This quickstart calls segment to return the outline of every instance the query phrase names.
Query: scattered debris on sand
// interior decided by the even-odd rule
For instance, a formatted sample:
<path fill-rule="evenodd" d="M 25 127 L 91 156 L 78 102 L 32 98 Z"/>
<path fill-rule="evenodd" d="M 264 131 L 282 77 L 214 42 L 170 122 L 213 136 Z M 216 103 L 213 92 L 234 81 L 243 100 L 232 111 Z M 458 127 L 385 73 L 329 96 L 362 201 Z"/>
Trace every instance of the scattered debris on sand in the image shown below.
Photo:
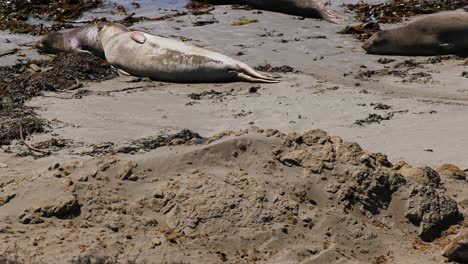
<path fill-rule="evenodd" d="M 378 123 L 379 125 L 382 121 L 386 120 L 390 120 L 393 116 L 392 114 L 387 114 L 383 116 L 379 114 L 370 114 L 364 119 L 359 119 L 354 122 L 355 125 L 363 126 L 367 124 Z"/>
<path fill-rule="evenodd" d="M 231 23 L 232 26 L 240 26 L 247 25 L 249 24 L 258 22 L 258 20 L 256 19 L 243 19 L 245 20 L 241 20 L 236 22 Z"/>
<path fill-rule="evenodd" d="M 113 78 L 117 76 L 116 71 L 106 62 L 91 54 L 83 53 L 62 53 L 50 60 L 30 61 L 19 63 L 11 67 L 7 66 L 0 67 L 0 145 L 7 144 L 12 140 L 19 138 L 19 128 L 21 124 L 26 137 L 30 133 L 43 132 L 47 122 L 38 117 L 31 108 L 24 105 L 26 101 L 35 96 L 41 95 L 45 91 L 53 91 L 72 90 L 82 87 L 82 81 L 101 81 Z"/>
<path fill-rule="evenodd" d="M 364 81 L 375 80 L 374 77 L 389 76 L 400 78 L 402 83 L 414 83 L 414 82 L 423 84 L 428 83 L 434 83 L 432 72 L 425 67 L 425 64 L 437 64 L 445 62 L 443 61 L 456 60 L 462 60 L 465 58 L 458 56 L 436 56 L 426 59 L 416 59 L 414 58 L 408 59 L 398 62 L 395 59 L 383 58 L 378 59 L 378 62 L 383 65 L 383 69 L 374 69 L 368 70 L 367 66 L 361 66 L 354 78 Z"/>
<path fill-rule="evenodd" d="M 260 65 L 254 67 L 255 70 L 260 71 L 274 73 L 299 73 L 301 72 L 297 70 L 292 67 L 287 65 L 279 66 L 273 66 L 267 63 Z"/>
<path fill-rule="evenodd" d="M 396 114 L 406 113 L 410 111 L 407 110 L 402 110 L 398 111 L 395 111 L 384 114 L 386 115 L 374 114 L 374 113 L 367 115 L 369 116 L 363 119 L 359 119 L 354 122 L 355 125 L 362 126 L 375 123 L 380 124 L 382 121 L 391 120 L 394 116 Z M 379 110 L 381 109 L 376 109 Z"/>
<path fill-rule="evenodd" d="M 81 155 L 97 156 L 101 156 L 109 154 L 115 154 L 120 153 L 133 154 L 144 151 L 150 151 L 161 147 L 168 146 L 200 144 L 208 140 L 197 133 L 187 129 L 184 129 L 177 133 L 173 134 L 165 134 L 154 136 L 147 137 L 135 140 L 117 145 L 111 142 L 95 145 L 90 145 L 91 150 L 82 152 Z"/>
<path fill-rule="evenodd" d="M 198 133 L 185 129 L 180 132 L 175 134 L 165 135 L 153 137 L 144 138 L 137 140 L 132 141 L 132 143 L 141 149 L 148 151 L 164 146 L 173 145 L 188 144 L 186 143 L 193 142 L 200 143 L 206 140 L 205 138 L 201 136 Z"/>
<path fill-rule="evenodd" d="M 467 3 L 465 0 L 395 0 L 377 4 L 368 4 L 363 2 L 356 4 L 347 4 L 347 10 L 356 12 L 356 18 L 365 23 L 369 22 L 390 23 L 396 23 L 413 16 L 427 14 L 431 14 L 447 10 L 454 10 L 466 7 Z"/>
<path fill-rule="evenodd" d="M 211 91 L 206 91 L 199 93 L 191 93 L 187 96 L 193 100 L 201 100 L 201 98 L 209 97 L 210 98 L 216 97 L 222 95 L 222 92 L 215 91 L 213 90 L 209 90 Z"/>
<path fill-rule="evenodd" d="M 368 23 L 352 26 L 347 26 L 342 30 L 337 33 L 344 34 L 351 34 L 357 39 L 360 41 L 364 41 L 368 39 L 375 33 L 381 30 L 380 26 L 378 23 L 374 22 L 368 22 Z"/>
<path fill-rule="evenodd" d="M 443 60 L 441 57 L 435 57 L 436 59 L 429 59 L 425 61 L 417 61 L 414 59 L 409 59 L 394 64 L 390 66 L 386 65 L 395 61 L 393 60 L 387 60 L 383 59 L 378 62 L 385 65 L 383 69 L 375 70 L 367 70 L 367 67 L 363 66 L 356 75 L 355 78 L 364 81 L 370 81 L 373 77 L 384 76 L 391 76 L 400 78 L 403 83 L 413 82 L 422 83 L 430 83 L 434 82 L 432 75 L 428 72 L 420 71 L 418 70 L 420 69 L 424 70 L 424 63 L 429 63 L 433 64 L 441 62 Z"/>
<path fill-rule="evenodd" d="M 391 108 L 391 106 L 386 104 L 380 103 L 372 103 L 369 105 L 374 107 L 374 110 L 387 110 Z"/>
<path fill-rule="evenodd" d="M 237 95 L 250 96 L 259 96 L 259 91 L 261 87 L 260 85 L 256 85 L 246 88 L 241 88 L 217 91 L 213 90 L 209 90 L 197 93 L 189 93 L 187 96 L 194 101 L 188 103 L 185 105 L 193 105 L 197 101 L 209 99 L 218 102 L 222 102 L 230 98 L 235 99 Z"/>

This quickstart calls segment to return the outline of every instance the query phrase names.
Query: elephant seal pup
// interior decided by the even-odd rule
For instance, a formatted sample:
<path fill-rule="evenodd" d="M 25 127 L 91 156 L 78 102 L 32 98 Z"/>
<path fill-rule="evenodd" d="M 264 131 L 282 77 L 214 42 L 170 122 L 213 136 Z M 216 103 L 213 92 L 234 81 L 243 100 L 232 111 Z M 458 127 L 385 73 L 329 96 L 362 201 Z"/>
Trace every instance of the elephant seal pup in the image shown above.
<path fill-rule="evenodd" d="M 243 81 L 256 82 L 274 83 L 278 81 L 268 74 L 261 73 L 256 71 L 247 65 L 221 54 L 178 41 L 157 36 L 140 31 L 124 32 L 120 32 L 114 28 L 120 26 L 117 24 L 105 24 L 100 26 L 99 31 L 99 35 L 104 49 L 106 60 L 116 68 L 131 75 L 141 77 L 148 77 L 154 80 L 171 82 L 188 83 L 213 82 Z"/>
<path fill-rule="evenodd" d="M 427 16 L 405 26 L 393 29 L 381 31 L 376 33 L 368 40 L 362 46 L 369 54 L 422 56 L 451 54 L 464 55 L 468 55 L 468 13 L 463 12 L 449 12 L 447 13 L 441 13 Z"/>
<path fill-rule="evenodd" d="M 46 35 L 33 45 L 42 52 L 55 54 L 55 53 L 76 51 L 81 52 L 90 52 L 104 59 L 104 51 L 98 33 L 98 25 L 93 25 L 91 26 L 85 26 L 62 32 L 52 32 Z M 113 29 L 119 32 L 129 32 L 129 29 L 121 25 L 116 25 Z"/>
<path fill-rule="evenodd" d="M 321 18 L 327 21 L 334 23 L 340 23 L 342 18 L 335 12 L 331 10 L 327 9 L 321 0 L 208 0 L 212 4 L 245 4 L 259 9 L 294 15 L 313 18 Z"/>

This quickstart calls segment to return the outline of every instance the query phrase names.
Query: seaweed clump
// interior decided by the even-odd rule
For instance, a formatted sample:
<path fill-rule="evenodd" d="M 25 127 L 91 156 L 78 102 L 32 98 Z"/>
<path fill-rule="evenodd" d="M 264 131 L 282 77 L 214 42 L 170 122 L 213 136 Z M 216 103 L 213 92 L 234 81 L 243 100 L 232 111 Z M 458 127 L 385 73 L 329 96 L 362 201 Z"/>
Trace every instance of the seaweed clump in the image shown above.
<path fill-rule="evenodd" d="M 19 138 L 20 125 L 25 135 L 43 132 L 47 124 L 44 120 L 37 116 L 33 108 L 26 106 L 25 102 L 35 96 L 41 95 L 45 91 L 59 91 L 76 89 L 82 86 L 81 81 L 101 81 L 113 78 L 117 76 L 116 70 L 111 68 L 111 66 L 99 58 L 91 54 L 81 53 L 63 53 L 51 60 L 30 61 L 17 64 L 13 66 L 4 66 L 0 67 L 0 145 L 8 145 L 13 140 Z"/>
<path fill-rule="evenodd" d="M 267 63 L 260 65 L 254 67 L 255 70 L 264 72 L 275 73 L 299 73 L 301 72 L 297 70 L 292 67 L 287 65 L 279 66 L 273 66 Z"/>
<path fill-rule="evenodd" d="M 360 41 L 364 41 L 370 38 L 372 35 L 381 30 L 380 26 L 378 23 L 374 22 L 368 22 L 368 23 L 352 26 L 347 26 L 342 30 L 337 33 L 344 34 L 350 34 Z"/>
<path fill-rule="evenodd" d="M 54 24 L 50 29 L 45 27 L 42 25 L 34 25 L 29 23 L 28 19 L 33 18 L 52 21 L 63 21 L 69 19 L 78 19 L 83 12 L 99 6 L 102 4 L 102 0 L 30 0 L 26 1 L 22 0 L 12 0 L 8 1 L 0 1 L 0 30 L 9 30 L 15 33 L 28 33 L 36 35 L 41 34 L 45 34 L 51 30 L 71 27 L 71 25 L 60 23 Z"/>
<path fill-rule="evenodd" d="M 348 4 L 347 7 L 348 10 L 356 12 L 356 18 L 361 21 L 364 22 L 378 21 L 380 23 L 395 23 L 400 22 L 405 18 L 419 15 L 436 13 L 441 11 L 461 9 L 467 6 L 467 0 L 423 0 L 425 1 L 417 0 L 393 0 L 383 3 L 370 5 L 363 2 L 356 4 Z"/>
<path fill-rule="evenodd" d="M 178 133 L 174 134 L 166 135 L 161 135 L 154 137 L 149 137 L 135 140 L 131 142 L 139 148 L 144 150 L 149 151 L 161 147 L 171 145 L 176 145 L 185 144 L 193 140 L 199 141 L 203 141 L 205 139 L 197 133 L 187 129 L 184 129 Z"/>

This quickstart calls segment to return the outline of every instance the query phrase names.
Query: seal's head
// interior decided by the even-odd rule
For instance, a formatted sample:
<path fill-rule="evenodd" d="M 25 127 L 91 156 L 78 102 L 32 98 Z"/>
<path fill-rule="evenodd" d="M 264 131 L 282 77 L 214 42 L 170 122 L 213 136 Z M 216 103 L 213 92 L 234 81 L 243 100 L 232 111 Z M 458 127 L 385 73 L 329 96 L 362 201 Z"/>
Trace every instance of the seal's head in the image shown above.
<path fill-rule="evenodd" d="M 59 53 L 59 52 L 64 50 L 64 41 L 63 36 L 61 33 L 57 32 L 53 32 L 48 34 L 34 44 L 34 47 L 41 51 L 48 53 Z"/>
<path fill-rule="evenodd" d="M 367 53 L 372 54 L 392 54 L 395 49 L 395 48 L 394 44 L 390 42 L 387 36 L 385 36 L 389 33 L 386 31 L 381 31 L 376 33 L 362 45 L 362 47 Z"/>
<path fill-rule="evenodd" d="M 116 23 L 99 23 L 98 26 L 99 37 L 101 41 L 102 46 L 104 47 L 109 40 L 114 36 L 122 33 L 129 32 L 130 30 L 124 26 L 120 24 Z"/>

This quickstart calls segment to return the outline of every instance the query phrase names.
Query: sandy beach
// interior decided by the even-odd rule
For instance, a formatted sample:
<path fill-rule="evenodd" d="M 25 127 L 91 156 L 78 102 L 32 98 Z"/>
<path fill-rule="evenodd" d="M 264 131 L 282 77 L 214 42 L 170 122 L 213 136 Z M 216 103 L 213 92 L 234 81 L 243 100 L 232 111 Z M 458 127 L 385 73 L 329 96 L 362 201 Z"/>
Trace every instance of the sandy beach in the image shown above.
<path fill-rule="evenodd" d="M 130 27 L 165 37 L 177 39 L 224 54 L 253 66 L 281 67 L 281 82 L 274 84 L 236 83 L 214 84 L 173 84 L 123 76 L 101 82 L 86 82 L 80 89 L 61 92 L 47 92 L 26 102 L 43 118 L 51 122 L 45 133 L 31 135 L 27 140 L 30 145 L 59 138 L 68 143 L 46 156 L 22 155 L 28 150 L 18 141 L 0 147 L 0 254 L 23 263 L 382 263 L 444 263 L 440 252 L 454 234 L 468 224 L 460 220 L 432 242 L 422 241 L 417 226 L 409 222 L 404 211 L 420 179 L 429 177 L 426 172 L 409 175 L 405 183 L 397 183 L 394 173 L 404 174 L 396 164 L 405 162 L 416 168 L 430 167 L 434 169 L 446 163 L 454 164 L 463 170 L 468 168 L 468 142 L 466 117 L 468 113 L 468 67 L 464 59 L 453 56 L 430 57 L 379 56 L 366 54 L 352 35 L 338 34 L 345 26 L 359 24 L 352 13 L 347 13 L 342 5 L 345 1 L 333 1 L 331 7 L 347 17 L 342 25 L 265 11 L 234 9 L 230 6 L 216 6 L 209 14 L 200 16 L 180 16 L 169 20 L 139 22 Z M 435 190 L 434 199 L 454 199 L 462 216 L 468 212 L 468 187 L 466 179 L 457 179 L 440 173 L 439 182 L 423 182 Z M 1 50 L 20 48 L 20 52 L 0 58 L 0 66 L 14 65 L 18 59 L 43 59 L 48 57 L 20 44 L 35 41 L 40 37 L 1 31 L 0 36 Z M 120 150 L 135 146 L 135 140 L 177 133 L 186 128 L 201 135 L 200 139 L 173 139 L 163 146 L 149 150 L 140 147 L 125 151 Z M 389 183 L 380 191 L 364 186 L 351 176 L 363 166 L 370 176 L 384 174 Z M 321 159 L 324 169 L 317 170 L 305 160 Z M 253 18 L 259 22 L 232 27 L 233 22 Z M 383 190 L 390 193 L 390 201 L 372 197 Z M 342 198 L 349 189 L 359 193 L 353 201 Z M 384 29 L 399 26 L 418 19 L 414 17 L 399 24 L 381 24 Z M 303 143 L 308 131 L 315 131 L 313 144 Z M 216 23 L 195 27 L 193 21 L 205 21 L 215 19 Z M 291 132 L 302 135 L 301 141 L 291 141 Z M 334 153 L 330 160 L 319 156 L 330 151 Z M 388 157 L 389 166 L 379 155 L 369 153 L 382 153 Z M 348 145 L 343 142 L 356 142 L 362 149 Z M 363 165 L 363 155 L 373 161 Z"/>

